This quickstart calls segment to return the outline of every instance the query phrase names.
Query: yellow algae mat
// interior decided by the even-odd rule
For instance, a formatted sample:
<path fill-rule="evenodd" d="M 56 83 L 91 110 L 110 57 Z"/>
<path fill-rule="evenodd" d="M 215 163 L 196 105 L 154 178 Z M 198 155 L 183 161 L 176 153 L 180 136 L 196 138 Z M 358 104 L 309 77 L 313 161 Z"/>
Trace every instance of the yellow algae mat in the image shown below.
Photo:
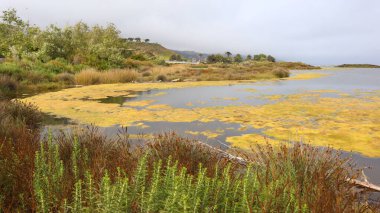
<path fill-rule="evenodd" d="M 281 98 L 275 98 L 276 103 L 258 106 L 244 105 L 185 108 L 175 108 L 169 105 L 155 104 L 153 100 L 131 101 L 122 107 L 118 104 L 107 104 L 92 100 L 111 96 L 130 95 L 132 91 L 143 91 L 151 89 L 160 89 L 181 88 L 197 86 L 220 86 L 238 82 L 185 82 L 183 83 L 157 83 L 100 85 L 69 89 L 39 95 L 25 99 L 24 101 L 36 103 L 42 111 L 69 118 L 81 123 L 94 124 L 105 127 L 117 124 L 124 125 L 130 125 L 143 122 L 157 122 L 161 121 L 170 122 L 191 122 L 198 121 L 203 122 L 218 121 L 228 123 L 236 123 L 262 130 L 262 134 L 270 137 L 269 143 L 299 138 L 304 142 L 319 146 L 330 146 L 347 151 L 353 151 L 372 157 L 380 157 L 380 92 L 368 92 L 352 96 L 328 90 L 324 91 L 312 91 L 294 95 L 281 95 Z M 230 137 L 226 139 L 234 146 L 245 148 L 256 143 L 264 143 L 263 139 L 254 134 Z M 337 93 L 338 98 L 320 96 L 324 93 Z M 202 134 L 212 138 L 218 135 L 206 131 Z"/>

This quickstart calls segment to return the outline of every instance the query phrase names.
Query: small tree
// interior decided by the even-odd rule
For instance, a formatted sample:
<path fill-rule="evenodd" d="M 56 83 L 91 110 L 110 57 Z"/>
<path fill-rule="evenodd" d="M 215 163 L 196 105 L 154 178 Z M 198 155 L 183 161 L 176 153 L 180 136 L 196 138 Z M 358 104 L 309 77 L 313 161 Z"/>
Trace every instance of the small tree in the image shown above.
<path fill-rule="evenodd" d="M 177 56 L 178 55 L 175 54 L 171 55 L 170 60 L 172 61 L 176 61 L 177 60 Z"/>
<path fill-rule="evenodd" d="M 242 56 L 239 54 L 237 54 L 234 58 L 234 62 L 239 63 L 241 63 L 243 60 Z"/>
<path fill-rule="evenodd" d="M 145 41 L 144 39 L 145 43 L 149 43 L 150 41 L 150 39 L 145 39 Z"/>
<path fill-rule="evenodd" d="M 134 40 L 134 38 L 131 38 L 131 37 L 127 39 L 128 41 L 133 42 Z"/>
<path fill-rule="evenodd" d="M 276 60 L 273 56 L 269 55 L 268 54 L 267 60 L 271 62 L 276 62 Z"/>
<path fill-rule="evenodd" d="M 264 54 L 257 54 L 259 55 L 254 55 L 254 61 L 263 61 L 267 60 L 267 56 Z"/>
<path fill-rule="evenodd" d="M 232 55 L 232 53 L 228 51 L 225 53 L 228 58 L 230 58 Z"/>
<path fill-rule="evenodd" d="M 23 27 L 29 24 L 23 21 L 20 17 L 17 16 L 17 12 L 14 8 L 12 9 L 11 9 L 3 11 L 3 15 L 0 17 L 5 24 L 13 26 Z"/>
<path fill-rule="evenodd" d="M 134 39 L 136 42 L 141 42 L 141 38 L 138 37 Z"/>
<path fill-rule="evenodd" d="M 247 61 L 252 60 L 252 56 L 251 55 L 247 55 L 246 59 Z"/>
<path fill-rule="evenodd" d="M 211 54 L 213 55 L 209 55 L 207 58 L 207 62 L 210 63 L 226 63 L 228 62 L 227 58 L 226 58 L 219 54 Z"/>
<path fill-rule="evenodd" d="M 177 54 L 173 54 L 170 58 L 171 61 L 183 61 L 183 59 L 181 55 Z"/>
<path fill-rule="evenodd" d="M 177 60 L 180 61 L 184 61 L 185 60 L 184 57 L 183 59 L 181 55 L 177 54 Z"/>

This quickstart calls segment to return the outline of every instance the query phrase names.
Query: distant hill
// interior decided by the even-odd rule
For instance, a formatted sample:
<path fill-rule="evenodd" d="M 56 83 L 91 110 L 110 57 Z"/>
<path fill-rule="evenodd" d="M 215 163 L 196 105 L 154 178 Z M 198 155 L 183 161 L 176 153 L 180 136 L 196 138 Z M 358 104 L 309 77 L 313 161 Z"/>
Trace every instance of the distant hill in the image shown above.
<path fill-rule="evenodd" d="M 277 66 L 278 66 L 292 70 L 304 70 L 317 69 L 321 69 L 321 67 L 317 66 L 315 66 L 307 64 L 300 62 L 285 62 L 281 61 L 283 62 L 276 62 Z"/>
<path fill-rule="evenodd" d="M 379 65 L 365 64 L 343 64 L 335 67 L 348 68 L 380 68 L 380 66 Z"/>
<path fill-rule="evenodd" d="M 208 54 L 196 52 L 194 51 L 187 51 L 171 50 L 182 56 L 189 59 L 198 59 L 200 58 L 200 54 L 201 54 L 201 58 L 202 60 L 206 60 L 206 59 L 208 55 Z"/>
<path fill-rule="evenodd" d="M 164 59 L 168 59 L 173 55 L 177 53 L 173 51 L 166 48 L 159 44 L 155 43 L 134 42 L 128 42 L 128 48 L 132 50 L 135 54 L 141 54 L 145 55 L 149 57 L 154 57 Z"/>

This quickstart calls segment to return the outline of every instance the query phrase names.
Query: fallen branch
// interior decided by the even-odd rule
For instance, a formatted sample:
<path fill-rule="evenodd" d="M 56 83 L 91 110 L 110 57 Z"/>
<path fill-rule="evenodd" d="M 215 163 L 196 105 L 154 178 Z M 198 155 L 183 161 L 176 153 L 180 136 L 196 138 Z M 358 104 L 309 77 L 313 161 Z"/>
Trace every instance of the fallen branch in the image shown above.
<path fill-rule="evenodd" d="M 347 179 L 347 181 L 351 183 L 360 188 L 364 188 L 372 191 L 380 192 L 380 186 L 375 185 L 368 182 L 358 180 L 354 179 Z"/>

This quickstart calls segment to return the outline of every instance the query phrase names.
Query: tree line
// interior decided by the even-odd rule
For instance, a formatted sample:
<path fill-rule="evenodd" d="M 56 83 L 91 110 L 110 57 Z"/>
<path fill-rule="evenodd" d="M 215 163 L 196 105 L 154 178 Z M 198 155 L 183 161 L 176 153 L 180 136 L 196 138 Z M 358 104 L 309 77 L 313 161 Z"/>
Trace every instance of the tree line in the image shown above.
<path fill-rule="evenodd" d="M 252 55 L 247 55 L 244 59 L 243 56 L 240 54 L 236 54 L 233 58 L 233 54 L 231 52 L 227 51 L 224 55 L 220 54 L 212 54 L 207 57 L 207 62 L 210 63 L 240 63 L 244 61 L 263 61 L 276 62 L 276 59 L 272 56 L 270 55 L 260 54 L 254 55 L 252 58 Z"/>

